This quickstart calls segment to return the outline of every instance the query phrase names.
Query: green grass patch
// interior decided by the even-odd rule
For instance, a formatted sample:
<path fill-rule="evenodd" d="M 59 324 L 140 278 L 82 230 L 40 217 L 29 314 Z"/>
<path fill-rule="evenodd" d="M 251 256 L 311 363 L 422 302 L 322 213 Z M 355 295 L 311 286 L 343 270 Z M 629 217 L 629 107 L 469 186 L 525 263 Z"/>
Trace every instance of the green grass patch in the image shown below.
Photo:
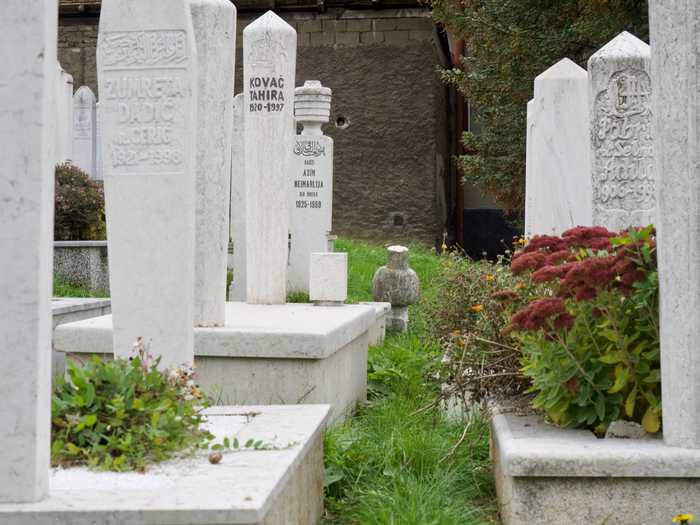
<path fill-rule="evenodd" d="M 326 525 L 478 525 L 494 523 L 495 497 L 488 450 L 488 422 L 482 414 L 474 412 L 468 421 L 450 421 L 440 409 L 425 409 L 437 396 L 439 385 L 433 378 L 441 357 L 440 345 L 428 339 L 423 329 L 421 304 L 411 309 L 411 331 L 406 334 L 388 334 L 383 346 L 370 348 L 368 369 L 369 403 L 344 425 L 330 429 L 326 434 Z M 346 251 L 349 255 L 349 302 L 371 300 L 371 281 L 375 270 L 386 262 L 385 247 L 343 239 L 336 242 L 336 251 Z M 440 270 L 440 258 L 429 250 L 412 245 L 410 263 L 420 276 L 423 297 L 435 297 L 434 280 Z"/>
<path fill-rule="evenodd" d="M 53 286 L 53 296 L 56 297 L 108 297 L 108 293 L 101 291 L 97 291 L 93 292 L 86 288 L 61 281 L 57 279 L 54 279 Z"/>

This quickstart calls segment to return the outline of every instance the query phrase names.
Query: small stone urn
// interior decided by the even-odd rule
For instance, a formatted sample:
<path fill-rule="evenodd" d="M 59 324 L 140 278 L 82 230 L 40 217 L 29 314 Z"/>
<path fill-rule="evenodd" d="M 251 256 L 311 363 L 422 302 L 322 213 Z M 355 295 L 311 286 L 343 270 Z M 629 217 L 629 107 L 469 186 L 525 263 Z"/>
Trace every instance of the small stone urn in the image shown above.
<path fill-rule="evenodd" d="M 404 332 L 408 329 L 408 306 L 417 302 L 420 296 L 420 283 L 416 272 L 409 267 L 408 263 L 409 249 L 403 246 L 390 246 L 388 250 L 388 264 L 378 269 L 373 277 L 373 292 L 374 300 L 380 302 L 389 302 L 392 306 L 391 311 L 387 317 L 387 328 Z"/>

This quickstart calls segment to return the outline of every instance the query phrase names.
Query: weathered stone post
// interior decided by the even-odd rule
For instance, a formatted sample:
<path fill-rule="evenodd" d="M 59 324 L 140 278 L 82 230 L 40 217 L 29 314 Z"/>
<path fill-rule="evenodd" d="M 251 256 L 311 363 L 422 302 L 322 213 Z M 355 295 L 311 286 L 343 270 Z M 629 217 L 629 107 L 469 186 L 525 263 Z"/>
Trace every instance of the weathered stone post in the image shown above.
<path fill-rule="evenodd" d="M 535 78 L 534 98 L 528 106 L 528 154 L 526 171 L 531 183 L 526 185 L 526 191 L 533 194 L 526 197 L 526 213 L 527 235 L 542 234 L 560 234 L 574 226 L 591 224 L 592 216 L 591 206 L 592 200 L 589 158 L 588 78 L 585 70 L 566 57 Z"/>
<path fill-rule="evenodd" d="M 246 301 L 246 199 L 244 131 L 244 116 L 245 94 L 241 93 L 234 97 L 231 177 L 230 234 L 233 244 L 233 280 L 229 294 L 229 301 Z"/>
<path fill-rule="evenodd" d="M 50 460 L 51 318 L 54 186 L 55 104 L 56 82 L 57 2 L 50 0 L 27 2 L 23 0 L 5 0 L 0 19 L 0 115 L 0 204 L 0 358 L 4 372 L 0 388 L 0 503 L 17 503 L 38 501 L 47 495 Z"/>
<path fill-rule="evenodd" d="M 225 325 L 226 279 L 229 233 L 229 209 L 232 118 L 234 81 L 236 9 L 229 0 L 190 0 L 190 5 L 197 49 L 198 82 L 197 153 L 196 236 L 194 326 L 221 326 Z"/>
<path fill-rule="evenodd" d="M 391 246 L 387 249 L 388 255 L 388 264 L 376 270 L 373 280 L 373 296 L 375 301 L 392 303 L 391 313 L 387 317 L 387 327 L 402 332 L 407 332 L 409 317 L 408 307 L 418 301 L 420 297 L 420 281 L 415 271 L 409 267 L 409 249 L 403 246 Z"/>
<path fill-rule="evenodd" d="M 74 164 L 94 179 L 96 175 L 96 101 L 95 96 L 91 89 L 87 86 L 81 86 L 73 96 L 73 131 L 72 160 Z"/>
<path fill-rule="evenodd" d="M 657 223 L 660 289 L 663 431 L 665 443 L 674 446 L 700 449 L 700 291 L 700 146 L 697 139 L 700 126 L 700 80 L 698 76 L 697 61 L 700 54 L 700 4 L 692 0 L 652 1 L 650 5 L 652 59 L 655 162 L 659 211 Z"/>
<path fill-rule="evenodd" d="M 153 354 L 162 356 L 161 367 L 193 362 L 193 299 L 194 289 L 196 176 L 197 54 L 189 6 L 184 0 L 114 0 L 103 3 L 97 54 L 104 173 L 115 356 L 128 356 L 136 339 L 142 336 Z"/>
<path fill-rule="evenodd" d="M 303 86 L 295 89 L 295 120 L 303 126 L 301 134 L 295 137 L 291 174 L 288 182 L 289 194 L 291 245 L 287 278 L 289 290 L 309 292 L 310 255 L 315 252 L 326 252 L 329 244 L 328 237 L 332 229 L 333 159 L 333 140 L 323 134 L 322 125 L 329 121 L 332 91 L 317 81 L 306 81 Z"/>
<path fill-rule="evenodd" d="M 289 226 L 287 182 L 291 160 L 291 151 L 294 132 L 293 105 L 296 59 L 296 31 L 271 10 L 246 27 L 243 34 L 243 41 L 245 106 L 244 111 L 245 130 L 246 218 L 247 302 L 253 304 L 282 304 L 286 302 L 286 278 L 288 259 L 288 240 Z"/>
<path fill-rule="evenodd" d="M 623 32 L 590 57 L 588 64 L 591 137 L 591 157 L 593 208 L 592 224 L 604 226 L 613 231 L 625 229 L 631 226 L 645 226 L 654 222 L 656 213 L 655 181 L 653 163 L 651 94 L 652 86 L 650 75 L 650 50 L 648 45 L 628 32 Z"/>

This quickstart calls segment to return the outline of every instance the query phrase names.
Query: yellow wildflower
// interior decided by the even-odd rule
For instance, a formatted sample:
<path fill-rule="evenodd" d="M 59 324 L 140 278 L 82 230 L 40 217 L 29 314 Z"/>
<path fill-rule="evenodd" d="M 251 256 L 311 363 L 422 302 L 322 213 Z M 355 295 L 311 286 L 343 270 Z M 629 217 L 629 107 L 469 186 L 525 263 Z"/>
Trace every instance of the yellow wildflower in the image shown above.
<path fill-rule="evenodd" d="M 485 280 L 487 281 L 491 281 L 495 280 L 495 276 L 492 274 L 486 274 L 485 276 Z"/>
<path fill-rule="evenodd" d="M 477 313 L 482 311 L 484 307 L 482 304 L 478 304 L 473 306 L 469 309 L 473 312 Z"/>
<path fill-rule="evenodd" d="M 524 288 L 525 285 L 521 282 L 517 283 L 515 287 L 516 289 L 520 289 Z"/>
<path fill-rule="evenodd" d="M 694 515 L 692 514 L 687 513 L 685 514 L 680 514 L 672 518 L 672 522 L 677 523 L 687 523 L 691 521 L 694 521 Z"/>

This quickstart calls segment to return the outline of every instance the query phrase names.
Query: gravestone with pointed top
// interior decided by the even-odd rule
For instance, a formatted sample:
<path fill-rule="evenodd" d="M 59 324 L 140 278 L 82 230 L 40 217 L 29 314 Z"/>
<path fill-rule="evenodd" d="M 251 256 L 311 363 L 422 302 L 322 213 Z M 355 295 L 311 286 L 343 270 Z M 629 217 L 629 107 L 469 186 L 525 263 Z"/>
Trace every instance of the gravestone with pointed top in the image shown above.
<path fill-rule="evenodd" d="M 590 115 L 590 131 L 593 208 L 592 223 L 615 231 L 625 229 L 631 226 L 645 226 L 654 222 L 656 207 L 656 189 L 653 165 L 653 139 L 651 103 L 652 85 L 650 74 L 650 47 L 631 33 L 623 32 L 590 57 L 588 62 Z"/>
<path fill-rule="evenodd" d="M 129 356 L 136 338 L 143 337 L 155 356 L 161 356 L 161 368 L 193 362 L 193 301 L 194 287 L 196 178 L 197 52 L 189 7 L 185 0 L 114 0 L 102 6 L 97 53 L 103 162 L 105 185 L 108 247 L 115 356 Z"/>
<path fill-rule="evenodd" d="M 528 107 L 528 123 L 526 181 L 526 235 L 542 234 L 557 235 L 572 227 L 591 224 L 592 216 L 591 204 L 592 200 L 591 181 L 589 166 L 588 83 L 586 71 L 566 57 L 535 78 L 534 97 Z"/>
<path fill-rule="evenodd" d="M 652 41 L 652 75 L 654 79 L 653 105 L 655 132 L 654 136 L 659 205 L 657 227 L 660 303 L 661 371 L 663 434 L 665 443 L 677 447 L 700 448 L 700 353 L 697 348 L 700 337 L 700 320 L 697 315 L 700 299 L 700 216 L 698 209 L 700 201 L 700 149 L 697 132 L 700 127 L 700 79 L 697 73 L 697 59 L 700 46 L 700 28 L 696 22 L 700 17 L 700 6 L 695 2 L 668 2 L 652 1 L 650 5 L 650 25 Z"/>
<path fill-rule="evenodd" d="M 197 49 L 198 78 L 197 159 L 196 246 L 195 269 L 194 326 L 221 326 L 225 325 L 226 279 L 229 233 L 229 207 L 231 152 L 231 127 L 234 81 L 236 9 L 229 0 L 190 0 L 190 5 Z"/>
<path fill-rule="evenodd" d="M 87 86 L 81 86 L 73 96 L 73 133 L 72 160 L 75 165 L 94 179 L 96 174 L 96 100 L 93 91 Z"/>
<path fill-rule="evenodd" d="M 309 271 L 310 255 L 315 252 L 327 252 L 332 225 L 333 160 L 333 140 L 323 134 L 322 125 L 330 120 L 331 88 L 323 87 L 319 81 L 306 81 L 303 86 L 295 88 L 295 121 L 303 126 L 301 133 L 295 137 L 291 173 L 289 180 L 289 199 L 291 243 L 288 276 L 288 288 L 293 291 L 309 292 Z"/>
<path fill-rule="evenodd" d="M 244 82 L 245 97 L 244 118 L 245 133 L 246 227 L 247 302 L 254 304 L 282 304 L 286 302 L 286 278 L 288 262 L 288 240 L 289 228 L 287 180 L 290 168 L 294 135 L 293 104 L 296 61 L 296 31 L 271 10 L 245 28 L 243 36 Z"/>
<path fill-rule="evenodd" d="M 244 107 L 245 101 L 244 92 L 234 96 L 231 177 L 230 234 L 233 246 L 233 279 L 229 293 L 229 301 L 246 301 L 246 228 L 245 224 L 246 216 L 245 158 L 244 137 Z"/>
<path fill-rule="evenodd" d="M 53 0 L 5 0 L 0 21 L 0 58 L 3 65 L 0 75 L 0 197 L 0 331 L 0 357 L 5 371 L 0 386 L 0 503 L 34 502 L 43 499 L 48 494 L 50 461 L 51 311 L 54 189 L 55 105 L 58 77 L 56 64 L 57 32 L 57 3 Z"/>

